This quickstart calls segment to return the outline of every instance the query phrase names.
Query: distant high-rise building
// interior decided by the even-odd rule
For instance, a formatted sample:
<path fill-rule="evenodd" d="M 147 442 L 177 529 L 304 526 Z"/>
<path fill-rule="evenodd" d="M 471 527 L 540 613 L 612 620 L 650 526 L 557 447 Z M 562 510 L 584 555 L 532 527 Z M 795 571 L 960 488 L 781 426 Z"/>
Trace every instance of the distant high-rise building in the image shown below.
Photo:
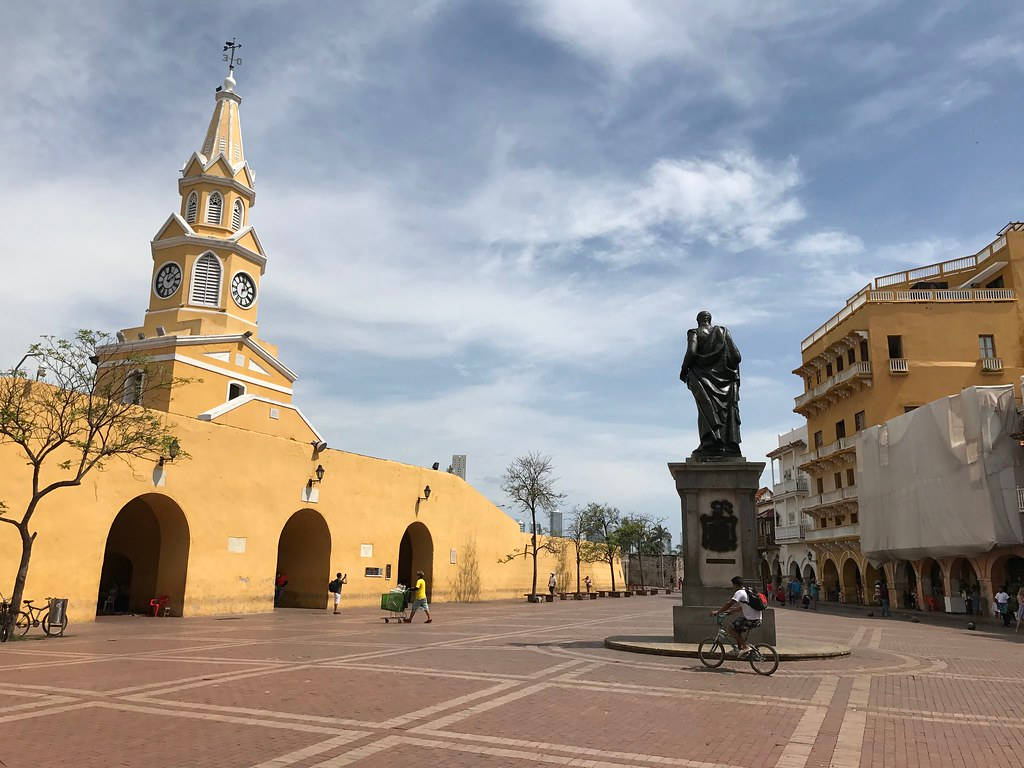
<path fill-rule="evenodd" d="M 517 520 L 520 530 L 521 534 L 526 532 L 526 522 L 523 520 Z"/>
<path fill-rule="evenodd" d="M 550 520 L 549 533 L 553 536 L 563 536 L 563 513 L 559 510 L 553 510 L 550 514 Z"/>
<path fill-rule="evenodd" d="M 460 477 L 461 479 L 466 480 L 466 460 L 467 456 L 463 454 L 457 454 L 452 456 L 452 462 L 450 472 Z"/>

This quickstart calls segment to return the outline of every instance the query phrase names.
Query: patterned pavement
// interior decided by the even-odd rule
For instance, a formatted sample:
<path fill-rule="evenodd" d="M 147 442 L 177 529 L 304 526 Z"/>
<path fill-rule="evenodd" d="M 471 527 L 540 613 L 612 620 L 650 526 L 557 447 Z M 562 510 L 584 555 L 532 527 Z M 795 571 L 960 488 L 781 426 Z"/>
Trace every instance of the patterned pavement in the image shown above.
<path fill-rule="evenodd" d="M 8 768 L 27 766 L 182 766 L 333 768 L 340 766 L 477 766 L 484 768 L 543 765 L 713 768 L 939 766 L 1020 766 L 1024 748 L 1024 636 L 998 630 L 969 632 L 959 627 L 782 609 L 777 614 L 780 634 L 850 644 L 855 652 L 846 658 L 783 663 L 776 675 L 763 679 L 735 661 L 708 672 L 696 660 L 628 654 L 603 648 L 602 639 L 611 634 L 670 634 L 672 596 L 544 604 L 502 603 L 436 606 L 433 624 L 385 625 L 378 612 L 353 608 L 336 617 L 325 612 L 289 610 L 270 615 L 214 619 L 113 618 L 76 628 L 64 639 L 29 639 L 0 646 L 0 721 L 4 732 L 0 760 Z"/>

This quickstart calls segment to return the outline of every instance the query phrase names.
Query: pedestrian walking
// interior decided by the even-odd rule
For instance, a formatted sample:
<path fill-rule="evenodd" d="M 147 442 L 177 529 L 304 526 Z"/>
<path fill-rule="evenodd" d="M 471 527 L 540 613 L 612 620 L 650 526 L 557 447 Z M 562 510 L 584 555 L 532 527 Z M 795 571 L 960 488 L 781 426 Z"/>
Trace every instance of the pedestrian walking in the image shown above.
<path fill-rule="evenodd" d="M 338 615 L 342 591 L 342 587 L 347 583 L 347 573 L 345 574 L 338 572 L 335 579 L 330 582 L 328 586 L 329 591 L 333 596 L 333 604 L 334 608 L 333 613 Z"/>
<path fill-rule="evenodd" d="M 790 589 L 789 602 L 790 606 L 795 606 L 802 592 L 802 586 L 800 580 L 792 580 L 789 585 Z"/>
<path fill-rule="evenodd" d="M 1010 597 L 1007 591 L 1007 586 L 1003 585 L 1000 591 L 995 595 L 996 613 L 1001 619 L 1004 627 L 1009 627 L 1011 618 L 1009 608 L 1009 603 Z"/>
<path fill-rule="evenodd" d="M 786 593 L 781 583 L 777 587 L 774 596 L 777 604 L 784 606 L 786 601 Z"/>
<path fill-rule="evenodd" d="M 584 579 L 584 583 L 587 593 L 590 594 L 592 587 L 592 579 L 588 574 Z"/>
<path fill-rule="evenodd" d="M 405 619 L 405 623 L 412 623 L 413 618 L 418 610 L 423 610 L 426 616 L 426 623 L 432 623 L 427 597 L 425 575 L 423 571 L 417 571 L 416 575 L 417 577 L 414 588 L 413 602 L 409 618 Z"/>
<path fill-rule="evenodd" d="M 819 587 L 816 581 L 812 581 L 809 588 L 811 600 L 812 609 L 817 611 L 817 607 L 819 596 Z"/>
<path fill-rule="evenodd" d="M 549 594 L 554 597 L 557 582 L 556 577 L 554 572 L 551 572 L 549 578 L 548 582 Z"/>
<path fill-rule="evenodd" d="M 277 572 L 275 579 L 274 604 L 278 605 L 283 595 L 288 582 L 287 574 L 282 572 Z"/>
<path fill-rule="evenodd" d="M 882 610 L 881 617 L 891 617 L 890 608 L 890 601 L 888 589 L 886 584 L 881 582 L 876 584 L 877 591 Z"/>

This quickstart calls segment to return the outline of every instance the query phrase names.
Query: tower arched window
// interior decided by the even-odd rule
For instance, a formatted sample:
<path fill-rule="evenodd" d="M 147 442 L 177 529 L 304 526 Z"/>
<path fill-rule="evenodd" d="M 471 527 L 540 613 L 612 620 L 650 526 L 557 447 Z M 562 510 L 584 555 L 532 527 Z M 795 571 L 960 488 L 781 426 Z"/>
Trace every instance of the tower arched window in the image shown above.
<path fill-rule="evenodd" d="M 211 306 L 219 306 L 220 302 L 221 266 L 219 259 L 211 253 L 206 253 L 198 258 L 193 268 L 190 286 L 190 303 Z"/>
<path fill-rule="evenodd" d="M 232 214 L 232 228 L 234 232 L 242 228 L 244 217 L 244 206 L 241 199 L 236 199 L 233 205 Z"/>
<path fill-rule="evenodd" d="M 209 194 L 207 203 L 205 220 L 207 224 L 220 225 L 222 221 L 223 198 L 221 194 L 215 191 Z"/>
<path fill-rule="evenodd" d="M 140 405 L 142 404 L 144 389 L 144 372 L 140 370 L 134 370 L 126 376 L 122 396 L 122 403 Z"/>
<path fill-rule="evenodd" d="M 198 194 L 193 190 L 189 195 L 187 199 L 185 215 L 186 221 L 190 224 L 194 224 L 196 221 L 198 206 Z"/>

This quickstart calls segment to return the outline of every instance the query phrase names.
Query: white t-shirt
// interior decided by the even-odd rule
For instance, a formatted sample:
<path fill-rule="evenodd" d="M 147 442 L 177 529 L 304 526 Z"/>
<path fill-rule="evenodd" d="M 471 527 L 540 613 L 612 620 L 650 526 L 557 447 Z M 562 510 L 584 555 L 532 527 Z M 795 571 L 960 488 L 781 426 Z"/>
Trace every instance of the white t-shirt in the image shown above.
<path fill-rule="evenodd" d="M 999 591 L 995 596 L 996 602 L 1000 604 L 1009 602 L 1009 595 L 1003 591 Z"/>
<path fill-rule="evenodd" d="M 749 605 L 749 599 L 746 590 L 741 588 L 735 592 L 732 598 L 733 602 L 739 603 L 741 607 L 743 618 L 750 620 L 762 620 L 762 612 L 754 609 Z"/>

